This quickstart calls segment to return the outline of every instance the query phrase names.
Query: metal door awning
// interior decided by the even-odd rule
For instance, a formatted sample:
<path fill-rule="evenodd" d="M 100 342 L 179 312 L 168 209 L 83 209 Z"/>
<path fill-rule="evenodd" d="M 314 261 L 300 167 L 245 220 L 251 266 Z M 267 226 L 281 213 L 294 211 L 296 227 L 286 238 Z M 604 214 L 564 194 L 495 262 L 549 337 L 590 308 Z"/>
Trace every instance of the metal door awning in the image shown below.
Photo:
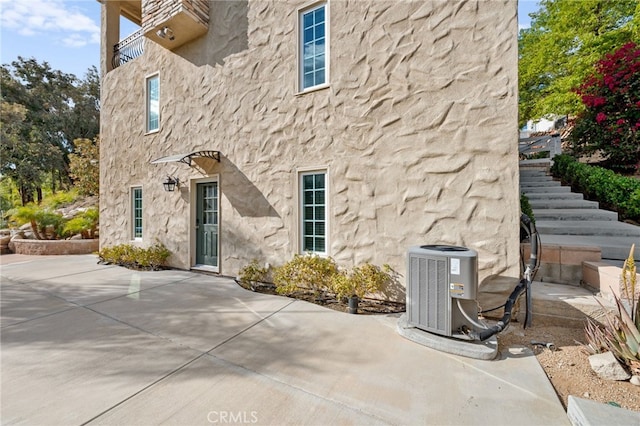
<path fill-rule="evenodd" d="M 155 164 L 173 162 L 180 162 L 191 166 L 192 158 L 199 157 L 210 158 L 220 162 L 220 152 L 212 150 L 203 150 L 189 153 L 173 155 L 169 156 L 162 157 L 155 160 L 151 161 L 151 164 Z"/>

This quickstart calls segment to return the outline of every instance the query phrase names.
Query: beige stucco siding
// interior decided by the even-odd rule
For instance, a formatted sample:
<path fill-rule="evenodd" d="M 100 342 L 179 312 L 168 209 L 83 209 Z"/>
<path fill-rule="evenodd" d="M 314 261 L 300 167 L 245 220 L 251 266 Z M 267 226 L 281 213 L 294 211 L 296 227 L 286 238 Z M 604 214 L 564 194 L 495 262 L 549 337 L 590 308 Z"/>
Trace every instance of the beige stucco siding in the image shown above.
<path fill-rule="evenodd" d="M 404 276 L 406 250 L 410 245 L 433 243 L 464 245 L 479 251 L 480 281 L 492 276 L 518 277 L 519 202 L 517 164 L 517 30 L 516 2 L 394 1 L 330 1 L 330 83 L 327 89 L 297 95 L 297 8 L 309 3 L 288 1 L 212 2 L 209 31 L 205 36 L 172 52 L 148 41 L 144 55 L 103 77 L 101 168 L 101 246 L 131 241 L 129 186 L 143 185 L 144 213 L 143 245 L 158 239 L 172 251 L 171 266 L 188 269 L 193 263 L 193 179 L 218 176 L 222 194 L 220 203 L 220 273 L 231 275 L 253 258 L 280 265 L 298 251 L 298 170 L 327 168 L 329 180 L 329 254 L 345 266 L 365 261 L 388 263 Z M 144 136 L 144 77 L 156 72 L 160 74 L 161 130 Z M 205 159 L 192 168 L 180 163 L 150 165 L 154 158 L 202 149 L 216 149 L 222 153 L 221 163 Z M 168 173 L 187 183 L 179 192 L 164 192 L 161 183 Z"/>

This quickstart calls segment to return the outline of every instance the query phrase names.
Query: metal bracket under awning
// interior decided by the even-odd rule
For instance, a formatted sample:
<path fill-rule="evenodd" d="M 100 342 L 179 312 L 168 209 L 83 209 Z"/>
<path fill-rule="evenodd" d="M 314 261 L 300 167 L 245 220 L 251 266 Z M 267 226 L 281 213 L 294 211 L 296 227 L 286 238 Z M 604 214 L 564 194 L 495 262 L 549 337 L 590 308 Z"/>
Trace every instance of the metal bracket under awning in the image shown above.
<path fill-rule="evenodd" d="M 191 166 L 192 158 L 199 157 L 210 158 L 220 162 L 220 152 L 212 150 L 204 150 L 184 154 L 180 154 L 158 158 L 158 159 L 151 161 L 151 164 L 155 164 L 173 162 L 180 162 Z"/>

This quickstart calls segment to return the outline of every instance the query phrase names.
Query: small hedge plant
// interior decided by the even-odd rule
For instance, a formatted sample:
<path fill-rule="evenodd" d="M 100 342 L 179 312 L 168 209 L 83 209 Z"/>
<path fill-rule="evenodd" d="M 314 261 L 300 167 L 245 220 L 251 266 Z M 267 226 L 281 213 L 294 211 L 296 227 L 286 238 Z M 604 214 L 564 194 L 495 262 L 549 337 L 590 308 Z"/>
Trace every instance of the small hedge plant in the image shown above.
<path fill-rule="evenodd" d="M 145 270 L 158 270 L 162 269 L 171 253 L 162 243 L 158 242 L 147 248 L 136 247 L 129 244 L 122 244 L 110 247 L 105 247 L 97 253 L 101 263 L 118 265 L 126 267 L 130 269 Z"/>
<path fill-rule="evenodd" d="M 381 291 L 395 280 L 394 272 L 389 265 L 378 266 L 368 263 L 357 266 L 348 271 L 340 270 L 333 259 L 329 257 L 322 257 L 312 254 L 305 255 L 295 255 L 293 259 L 281 266 L 275 269 L 273 278 L 277 294 L 290 295 L 300 291 L 311 290 L 317 299 L 322 299 L 329 293 L 333 294 L 340 300 L 354 296 L 361 299 L 367 294 Z M 254 268 L 258 265 L 256 260 L 255 265 L 249 264 L 247 271 L 264 272 L 258 268 Z"/>
<path fill-rule="evenodd" d="M 333 278 L 338 272 L 337 266 L 334 260 L 329 257 L 322 257 L 315 255 L 300 255 L 296 254 L 293 259 L 276 269 L 274 273 L 274 282 L 277 294 L 290 295 L 301 290 L 309 289 L 313 292 L 317 299 L 323 298 L 326 293 L 329 289 Z"/>
<path fill-rule="evenodd" d="M 331 284 L 331 291 L 340 299 L 345 298 L 356 297 L 361 300 L 366 294 L 378 292 L 384 289 L 386 285 L 393 281 L 392 268 L 386 264 L 381 268 L 368 262 L 360 266 L 356 266 L 349 271 L 339 271 L 333 278 Z"/>
<path fill-rule="evenodd" d="M 554 163 L 551 169 L 552 174 L 572 186 L 572 188 L 583 193 L 589 198 L 597 200 L 606 207 L 616 210 L 620 215 L 622 219 L 629 219 L 640 222 L 640 180 L 630 177 L 625 177 L 605 168 L 580 163 L 572 156 L 564 154 L 554 157 Z"/>
<path fill-rule="evenodd" d="M 257 259 L 253 259 L 249 264 L 240 269 L 238 276 L 238 281 L 241 286 L 247 289 L 255 290 L 259 283 L 263 283 L 266 282 L 269 271 L 269 268 L 260 265 Z"/>

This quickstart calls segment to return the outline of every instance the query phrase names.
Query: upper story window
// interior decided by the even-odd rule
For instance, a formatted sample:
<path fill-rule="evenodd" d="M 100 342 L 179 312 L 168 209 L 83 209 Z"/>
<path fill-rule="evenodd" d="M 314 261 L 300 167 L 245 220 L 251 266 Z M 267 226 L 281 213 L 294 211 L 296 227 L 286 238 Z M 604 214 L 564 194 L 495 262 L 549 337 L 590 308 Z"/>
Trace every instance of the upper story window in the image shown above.
<path fill-rule="evenodd" d="M 160 109 L 159 105 L 160 101 L 159 84 L 159 74 L 154 75 L 146 78 L 146 133 L 158 131 L 160 126 Z"/>
<path fill-rule="evenodd" d="M 299 58 L 300 81 L 299 83 L 300 91 L 304 91 L 316 87 L 328 84 L 328 55 L 329 51 L 328 44 L 328 8 L 326 3 L 320 3 L 299 12 L 299 41 L 300 45 Z"/>

